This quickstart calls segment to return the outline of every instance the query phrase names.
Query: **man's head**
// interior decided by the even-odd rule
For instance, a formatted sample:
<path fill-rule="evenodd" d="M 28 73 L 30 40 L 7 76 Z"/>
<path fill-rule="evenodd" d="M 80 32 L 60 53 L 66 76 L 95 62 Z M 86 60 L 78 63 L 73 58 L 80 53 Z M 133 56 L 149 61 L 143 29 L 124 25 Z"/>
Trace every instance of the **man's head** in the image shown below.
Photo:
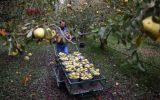
<path fill-rule="evenodd" d="M 60 26 L 62 29 L 66 27 L 65 21 L 63 20 L 60 21 Z"/>

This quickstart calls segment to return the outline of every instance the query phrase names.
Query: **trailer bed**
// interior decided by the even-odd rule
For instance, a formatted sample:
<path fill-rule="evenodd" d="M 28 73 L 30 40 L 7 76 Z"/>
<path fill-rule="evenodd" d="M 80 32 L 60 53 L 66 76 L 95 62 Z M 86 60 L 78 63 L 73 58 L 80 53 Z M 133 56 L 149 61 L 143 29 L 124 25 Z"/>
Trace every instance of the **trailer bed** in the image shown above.
<path fill-rule="evenodd" d="M 103 82 L 105 81 L 105 77 L 103 75 L 99 75 L 101 76 L 88 80 L 85 80 L 71 81 L 68 76 L 68 74 L 64 69 L 64 65 L 63 65 L 61 60 L 60 60 L 58 56 L 56 58 L 57 60 L 56 61 L 58 66 L 57 66 L 60 72 L 58 73 L 61 73 L 61 76 L 63 80 L 60 80 L 59 77 L 55 77 L 58 78 L 57 81 L 65 83 L 67 89 L 70 94 L 75 95 L 83 94 L 93 92 L 98 92 L 103 90 L 104 88 Z M 55 70 L 55 74 L 57 73 Z"/>

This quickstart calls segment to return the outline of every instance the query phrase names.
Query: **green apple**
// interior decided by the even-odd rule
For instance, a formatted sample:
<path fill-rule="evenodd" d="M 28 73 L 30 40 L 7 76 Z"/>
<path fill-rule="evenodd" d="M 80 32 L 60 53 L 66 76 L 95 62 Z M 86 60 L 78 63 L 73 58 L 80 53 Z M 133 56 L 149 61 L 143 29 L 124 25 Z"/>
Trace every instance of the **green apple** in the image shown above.
<path fill-rule="evenodd" d="M 29 56 L 25 56 L 24 59 L 24 60 L 28 61 L 30 59 Z"/>
<path fill-rule="evenodd" d="M 28 56 L 32 56 L 32 53 L 28 53 Z"/>

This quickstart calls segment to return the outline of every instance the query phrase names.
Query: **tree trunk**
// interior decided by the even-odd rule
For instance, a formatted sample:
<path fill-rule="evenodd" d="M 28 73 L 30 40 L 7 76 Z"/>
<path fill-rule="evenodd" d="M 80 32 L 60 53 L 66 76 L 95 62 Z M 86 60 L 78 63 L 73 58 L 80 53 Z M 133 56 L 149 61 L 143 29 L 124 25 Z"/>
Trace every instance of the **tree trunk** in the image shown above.
<path fill-rule="evenodd" d="M 105 40 L 101 38 L 100 39 L 100 48 L 103 50 L 105 47 Z"/>

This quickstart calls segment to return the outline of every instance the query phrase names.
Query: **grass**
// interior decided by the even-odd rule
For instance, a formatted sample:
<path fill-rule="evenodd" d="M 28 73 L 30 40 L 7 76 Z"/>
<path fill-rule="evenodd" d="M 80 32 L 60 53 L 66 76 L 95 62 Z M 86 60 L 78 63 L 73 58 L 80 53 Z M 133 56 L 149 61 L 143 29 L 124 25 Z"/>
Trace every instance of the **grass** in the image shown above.
<path fill-rule="evenodd" d="M 159 45 L 151 40 L 147 39 L 141 44 L 142 45 L 138 48 L 140 52 L 141 48 L 142 49 L 146 51 L 141 51 L 141 54 L 139 51 L 139 56 L 142 61 L 149 64 L 149 65 L 159 67 L 160 69 L 160 61 L 159 63 L 160 59 L 160 52 L 159 52 L 160 50 Z M 120 52 L 120 53 L 129 54 L 127 51 L 127 50 L 129 47 L 129 45 L 125 46 L 121 44 L 117 44 L 116 38 L 112 36 L 109 36 L 108 41 L 108 47 L 110 47 Z"/>
<path fill-rule="evenodd" d="M 160 92 L 160 85 L 159 87 L 160 81 L 160 69 L 159 71 L 156 67 L 152 67 L 155 66 L 159 67 L 159 65 L 160 57 L 158 56 L 153 55 L 149 57 L 145 57 L 141 55 L 141 57 L 144 62 L 148 62 L 152 64 L 150 65 L 144 63 L 144 66 L 145 72 L 141 71 L 138 66 L 126 64 L 127 65 L 122 65 L 124 61 L 125 61 L 127 56 L 122 53 L 127 53 L 125 52 L 126 47 L 121 45 L 116 45 L 117 41 L 112 36 L 109 40 L 108 45 L 105 50 L 102 51 L 99 47 L 99 42 L 94 40 L 92 37 L 88 36 L 86 40 L 86 44 L 87 44 L 86 48 L 83 50 L 82 51 L 89 57 L 94 60 L 95 63 L 100 64 L 101 67 L 102 65 L 102 71 L 103 69 L 104 73 L 106 76 L 111 75 L 111 71 L 113 73 L 119 73 L 123 76 L 125 76 L 134 80 L 135 79 L 140 85 L 148 88 L 149 89 L 154 91 L 155 90 Z M 144 47 L 142 44 L 141 48 L 145 47 L 146 48 L 155 48 L 155 46 L 154 46 L 149 45 L 148 47 L 146 43 L 144 43 Z M 120 78 L 119 76 L 118 78 Z"/>

